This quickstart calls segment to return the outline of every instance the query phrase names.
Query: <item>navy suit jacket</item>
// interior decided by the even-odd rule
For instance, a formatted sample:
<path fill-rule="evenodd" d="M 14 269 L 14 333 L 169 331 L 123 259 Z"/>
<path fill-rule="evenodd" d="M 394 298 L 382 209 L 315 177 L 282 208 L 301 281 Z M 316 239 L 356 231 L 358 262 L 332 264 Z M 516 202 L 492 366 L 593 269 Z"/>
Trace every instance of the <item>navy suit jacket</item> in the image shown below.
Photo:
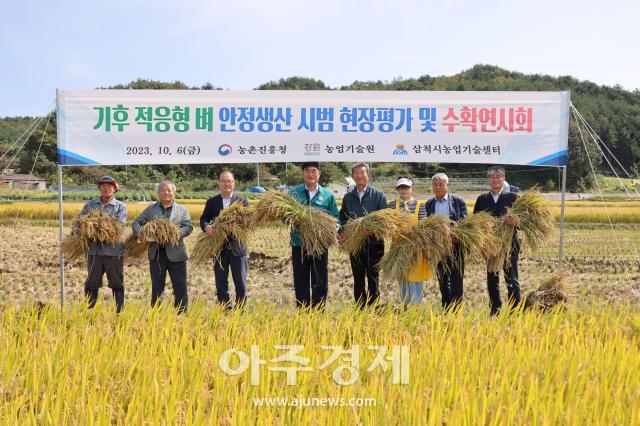
<path fill-rule="evenodd" d="M 508 208 L 512 206 L 517 197 L 516 192 L 505 192 L 503 191 L 496 202 L 494 202 L 491 192 L 479 195 L 477 199 L 474 208 L 474 213 L 478 212 L 485 211 L 497 218 L 505 215 Z M 519 251 L 521 238 L 518 232 L 517 226 L 513 236 L 513 243 L 516 250 Z"/>
<path fill-rule="evenodd" d="M 481 211 L 485 211 L 496 217 L 504 216 L 508 208 L 512 206 L 517 197 L 516 192 L 502 192 L 496 202 L 494 202 L 491 192 L 479 195 L 474 206 L 474 213 Z"/>
<path fill-rule="evenodd" d="M 200 219 L 200 225 L 203 232 L 206 226 L 206 225 L 215 220 L 223 209 L 223 202 L 222 195 L 220 194 L 207 200 L 203 213 Z M 229 239 L 225 248 L 231 250 L 232 255 L 237 256 L 246 256 L 248 253 L 247 247 L 242 245 L 236 239 Z M 231 204 L 235 203 L 236 201 L 241 200 L 244 206 L 248 206 L 247 200 L 240 196 L 233 194 L 231 198 Z"/>
<path fill-rule="evenodd" d="M 462 198 L 451 194 L 449 194 L 449 205 L 450 219 L 456 222 L 467 217 L 468 216 L 468 212 L 466 204 Z M 435 210 L 436 198 L 434 197 L 427 201 L 425 207 L 427 212 L 427 216 L 435 215 Z"/>

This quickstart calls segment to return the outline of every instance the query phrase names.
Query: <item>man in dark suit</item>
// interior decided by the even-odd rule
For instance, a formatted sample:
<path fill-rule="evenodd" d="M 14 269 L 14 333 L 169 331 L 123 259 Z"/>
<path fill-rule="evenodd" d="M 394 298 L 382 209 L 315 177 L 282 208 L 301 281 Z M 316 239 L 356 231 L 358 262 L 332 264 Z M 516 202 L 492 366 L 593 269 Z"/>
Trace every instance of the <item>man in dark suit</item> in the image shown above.
<path fill-rule="evenodd" d="M 240 307 L 246 302 L 246 285 L 248 265 L 248 248 L 234 239 L 229 239 L 218 257 L 213 260 L 216 289 L 218 301 L 227 308 L 231 308 L 228 278 L 230 268 L 235 288 L 236 296 L 236 307 Z M 218 175 L 218 185 L 220 194 L 208 199 L 205 206 L 204 211 L 200 219 L 200 226 L 205 233 L 212 235 L 215 231 L 214 221 L 222 211 L 238 201 L 242 202 L 244 206 L 248 206 L 247 200 L 240 196 L 234 194 L 235 184 L 234 174 L 230 171 L 224 170 Z"/>
<path fill-rule="evenodd" d="M 497 166 L 492 166 L 487 173 L 488 178 L 488 182 L 491 188 L 489 193 L 481 194 L 477 199 L 474 208 L 474 213 L 482 211 L 488 212 L 497 218 L 505 215 L 507 211 L 513 204 L 517 197 L 516 192 L 504 191 L 505 172 L 504 168 Z M 511 257 L 505 266 L 503 271 L 508 293 L 509 304 L 515 307 L 520 301 L 521 297 L 520 286 L 518 278 L 518 263 L 520 248 L 520 237 L 516 231 L 512 243 L 512 248 Z M 499 286 L 499 273 L 487 272 L 487 284 L 490 301 L 491 316 L 497 314 L 501 308 L 502 304 Z M 515 220 L 511 217 L 505 217 L 505 223 L 511 225 L 515 225 Z"/>
<path fill-rule="evenodd" d="M 378 239 L 373 235 L 369 235 L 361 251 L 355 255 L 350 255 L 350 260 L 354 282 L 354 297 L 356 305 L 361 308 L 377 304 L 379 296 L 379 263 L 384 254 L 384 240 Z M 383 192 L 369 185 L 369 165 L 361 162 L 352 166 L 352 177 L 355 182 L 356 186 L 352 191 L 346 193 L 343 199 L 341 209 L 339 213 L 340 225 L 344 226 L 349 220 L 362 217 L 369 213 L 387 208 L 387 201 Z M 365 278 L 368 283 L 368 289 L 365 285 Z"/>
<path fill-rule="evenodd" d="M 463 292 L 464 262 L 464 258 L 458 243 L 454 243 L 452 257 L 438 264 L 436 273 L 438 280 L 442 298 L 442 306 L 446 309 L 452 308 L 457 306 L 462 302 Z M 448 193 L 448 178 L 446 174 L 442 173 L 437 173 L 432 178 L 432 189 L 435 196 L 427 202 L 426 206 L 427 216 L 436 215 L 440 215 L 447 216 L 455 222 L 465 218 L 468 214 L 466 204 L 462 198 Z"/>

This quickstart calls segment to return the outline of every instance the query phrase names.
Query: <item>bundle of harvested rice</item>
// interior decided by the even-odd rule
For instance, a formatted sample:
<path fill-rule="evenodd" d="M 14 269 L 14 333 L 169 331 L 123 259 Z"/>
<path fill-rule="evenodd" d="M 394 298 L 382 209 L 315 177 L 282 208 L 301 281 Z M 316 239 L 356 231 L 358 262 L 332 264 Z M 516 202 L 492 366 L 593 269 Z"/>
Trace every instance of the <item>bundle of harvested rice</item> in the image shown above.
<path fill-rule="evenodd" d="M 460 253 L 464 259 L 468 259 L 471 255 L 480 254 L 483 259 L 492 258 L 496 256 L 496 242 L 494 233 L 497 222 L 495 218 L 490 214 L 486 212 L 480 212 L 469 216 L 457 222 L 451 230 L 453 238 L 458 244 L 460 248 Z"/>
<path fill-rule="evenodd" d="M 320 209 L 301 204 L 293 197 L 274 191 L 269 191 L 262 196 L 255 206 L 255 212 L 252 224 L 256 226 L 265 226 L 277 221 L 281 221 L 291 228 L 295 228 L 301 236 L 303 249 L 306 254 L 312 256 L 317 256 L 323 253 L 336 242 L 336 219 Z"/>
<path fill-rule="evenodd" d="M 544 204 L 544 200 L 535 189 L 519 194 L 512 207 L 508 209 L 506 214 L 499 219 L 495 229 L 496 249 L 496 255 L 488 259 L 488 269 L 493 272 L 499 272 L 510 260 L 512 249 L 512 240 L 517 228 L 522 236 L 523 243 L 534 251 L 538 249 L 555 232 L 555 225 L 552 213 Z M 509 225 L 504 221 L 511 216 L 515 221 L 515 225 Z"/>
<path fill-rule="evenodd" d="M 406 227 L 393 237 L 391 244 L 379 263 L 379 267 L 385 276 L 393 280 L 400 280 L 405 278 L 418 259 L 422 259 L 430 265 L 432 270 L 436 270 L 438 264 L 451 255 L 451 238 L 450 219 L 445 216 L 432 215 L 426 219 Z"/>
<path fill-rule="evenodd" d="M 524 309 L 533 308 L 548 311 L 559 306 L 564 307 L 570 298 L 573 290 L 569 283 L 567 271 L 561 271 L 553 274 L 544 279 L 540 285 L 534 290 L 528 293 L 525 297 Z"/>
<path fill-rule="evenodd" d="M 340 238 L 342 249 L 351 255 L 355 255 L 362 249 L 367 238 L 372 235 L 379 239 L 394 239 L 404 232 L 411 228 L 411 217 L 396 209 L 382 209 L 368 214 L 363 217 L 350 220 L 346 223 Z"/>
<path fill-rule="evenodd" d="M 155 242 L 160 245 L 173 245 L 177 244 L 180 238 L 180 230 L 175 224 L 165 217 L 160 217 L 147 222 L 142 228 L 142 233 L 147 241 Z"/>
<path fill-rule="evenodd" d="M 125 241 L 123 253 L 124 258 L 130 260 L 138 260 L 145 259 L 148 251 L 149 243 L 147 242 L 142 243 L 138 241 L 134 234 L 130 234 Z"/>
<path fill-rule="evenodd" d="M 133 234 L 129 236 L 125 242 L 124 251 L 124 257 L 130 259 L 144 259 L 148 249 L 150 242 L 155 242 L 161 245 L 173 245 L 177 244 L 180 238 L 180 232 L 178 227 L 168 219 L 164 217 L 160 217 L 150 221 L 142 226 L 141 233 L 145 238 L 146 242 L 140 243 Z"/>
<path fill-rule="evenodd" d="M 415 244 L 424 260 L 430 264 L 434 270 L 440 262 L 451 256 L 452 249 L 451 230 L 451 221 L 448 216 L 430 215 L 427 219 L 419 221 L 415 226 L 411 228 L 411 232 L 407 235 L 408 239 Z"/>
<path fill-rule="evenodd" d="M 217 258 L 224 247 L 226 242 L 231 238 L 235 239 L 243 246 L 247 245 L 249 235 L 252 228 L 251 226 L 254 213 L 254 209 L 250 207 L 245 207 L 241 201 L 237 201 L 228 208 L 221 211 L 220 215 L 210 224 L 214 227 L 214 232 L 211 236 L 205 233 L 200 234 L 192 251 L 191 262 L 196 266 L 200 266 L 208 263 L 210 259 Z"/>
<path fill-rule="evenodd" d="M 123 230 L 118 220 L 102 210 L 96 209 L 92 209 L 86 215 L 82 215 L 75 218 L 71 226 L 72 230 L 72 234 L 64 238 L 61 245 L 64 255 L 69 261 L 73 261 L 84 258 L 86 256 L 89 245 L 95 242 L 100 242 L 106 244 L 116 244 L 123 241 Z"/>
<path fill-rule="evenodd" d="M 87 253 L 88 245 L 87 241 L 83 237 L 76 233 L 73 233 L 62 240 L 61 246 L 65 259 L 71 262 L 85 258 Z"/>
<path fill-rule="evenodd" d="M 406 278 L 407 274 L 420 255 L 414 244 L 411 244 L 409 240 L 401 239 L 395 239 L 385 253 L 378 265 L 380 270 L 387 279 L 393 281 L 400 281 Z"/>

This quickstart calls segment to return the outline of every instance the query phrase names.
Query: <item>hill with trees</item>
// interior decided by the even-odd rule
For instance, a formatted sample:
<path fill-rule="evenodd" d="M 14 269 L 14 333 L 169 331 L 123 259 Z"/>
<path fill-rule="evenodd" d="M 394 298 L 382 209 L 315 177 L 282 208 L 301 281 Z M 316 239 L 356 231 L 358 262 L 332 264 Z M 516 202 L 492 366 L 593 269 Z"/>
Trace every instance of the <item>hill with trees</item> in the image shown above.
<path fill-rule="evenodd" d="M 580 111 L 625 168 L 636 177 L 640 171 L 640 90 L 628 91 L 618 86 L 602 86 L 568 76 L 553 77 L 547 75 L 518 73 L 489 65 L 477 65 L 472 68 L 451 76 L 435 76 L 426 75 L 416 78 L 397 78 L 391 81 L 359 81 L 337 88 L 330 87 L 320 80 L 296 76 L 268 82 L 258 86 L 256 90 L 347 90 L 502 91 L 548 91 L 571 90 L 571 103 Z M 154 166 L 72 167 L 64 171 L 69 184 L 89 184 L 98 176 L 105 174 L 115 175 L 124 183 L 155 182 L 167 176 L 192 190 L 204 190 L 213 188 L 212 181 L 224 166 L 218 165 L 162 165 Z M 14 162 L 20 172 L 29 173 L 39 147 L 38 160 L 35 165 L 35 173 L 46 178 L 53 183 L 55 179 L 56 127 L 54 111 L 44 134 L 46 118 L 28 140 Z M 583 191 L 592 187 L 593 180 L 586 153 L 576 127 L 572 120 L 569 137 L 568 189 Z M 487 165 L 415 163 L 406 164 L 391 163 L 375 165 L 377 175 L 395 176 L 406 173 L 418 176 L 427 176 L 436 171 L 447 171 L 452 174 L 480 172 L 486 169 Z M 4 154 L 33 121 L 32 117 L 0 117 L 0 152 Z M 187 85 L 179 81 L 169 82 L 139 79 L 129 83 L 113 86 L 106 89 L 148 89 L 221 90 L 210 83 L 197 87 Z M 514 171 L 510 174 L 522 187 L 537 183 L 543 185 L 550 180 L 557 181 L 558 173 L 556 169 L 541 170 L 537 173 L 516 172 L 523 167 L 509 167 Z M 261 164 L 261 176 L 275 175 L 287 183 L 300 178 L 294 167 L 288 167 L 284 164 Z M 349 163 L 330 163 L 323 166 L 324 183 L 349 173 Z M 241 182 L 252 182 L 256 176 L 256 164 L 238 164 L 229 166 Z M 597 147 L 592 144 L 587 148 L 599 171 L 610 174 Z M 0 162 L 0 167 L 4 168 L 15 152 L 16 145 Z"/>

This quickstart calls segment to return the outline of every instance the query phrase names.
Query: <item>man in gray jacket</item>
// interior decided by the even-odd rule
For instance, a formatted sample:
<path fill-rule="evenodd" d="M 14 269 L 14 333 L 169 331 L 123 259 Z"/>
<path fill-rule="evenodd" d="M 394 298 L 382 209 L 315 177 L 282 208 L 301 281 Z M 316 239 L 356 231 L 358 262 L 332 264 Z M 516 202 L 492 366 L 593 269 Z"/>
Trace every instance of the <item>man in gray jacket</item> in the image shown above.
<path fill-rule="evenodd" d="M 146 241 L 141 233 L 142 226 L 152 220 L 163 216 L 179 227 L 180 237 L 178 244 L 161 246 L 154 242 L 150 242 L 148 255 L 152 285 L 152 292 L 151 305 L 155 305 L 164 293 L 166 276 L 168 271 L 171 280 L 174 294 L 174 305 L 181 312 L 186 311 L 188 304 L 187 275 L 186 262 L 188 258 L 183 239 L 192 233 L 193 227 L 189 212 L 184 206 L 175 203 L 176 186 L 169 181 L 163 181 L 158 184 L 158 201 L 146 208 L 132 224 L 133 232 L 141 243 Z"/>
<path fill-rule="evenodd" d="M 89 247 L 87 259 L 88 275 L 84 285 L 84 292 L 89 304 L 89 308 L 93 308 L 96 304 L 99 290 L 102 286 L 103 275 L 107 275 L 108 286 L 112 291 L 116 304 L 116 311 L 121 312 L 124 302 L 123 244 L 106 244 L 95 240 Z M 100 197 L 95 198 L 86 203 L 81 211 L 80 216 L 86 215 L 92 210 L 101 210 L 118 220 L 119 224 L 124 228 L 127 216 L 127 209 L 124 203 L 115 199 L 115 194 L 119 188 L 116 180 L 110 176 L 104 176 L 97 182 L 100 193 Z"/>

